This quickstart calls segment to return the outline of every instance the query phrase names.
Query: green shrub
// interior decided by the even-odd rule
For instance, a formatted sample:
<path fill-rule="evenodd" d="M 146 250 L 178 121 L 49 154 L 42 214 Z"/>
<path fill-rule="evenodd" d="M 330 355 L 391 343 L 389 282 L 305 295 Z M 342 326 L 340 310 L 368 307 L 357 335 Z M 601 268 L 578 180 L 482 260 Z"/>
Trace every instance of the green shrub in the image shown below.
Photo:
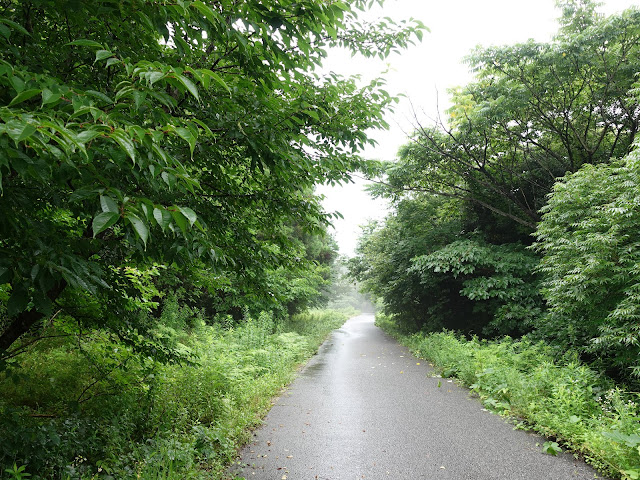
<path fill-rule="evenodd" d="M 411 260 L 412 265 L 407 272 L 419 273 L 424 285 L 432 284 L 434 278 L 449 278 L 452 285 L 454 280 L 460 283 L 459 295 L 474 303 L 472 319 L 467 318 L 460 330 L 488 336 L 523 334 L 531 331 L 534 322 L 540 315 L 542 308 L 538 282 L 534 274 L 534 269 L 538 262 L 537 256 L 528 251 L 525 246 L 518 244 L 492 245 L 479 238 L 454 241 L 426 255 L 417 256 Z"/>
<path fill-rule="evenodd" d="M 160 364 L 135 354 L 108 334 L 100 332 L 78 338 L 54 339 L 44 342 L 18 357 L 19 365 L 0 374 L 0 479 L 9 478 L 4 470 L 24 467 L 32 480 L 117 478 L 164 479 L 178 480 L 221 477 L 225 464 L 232 460 L 238 447 L 249 439 L 249 429 L 255 426 L 271 405 L 271 398 L 292 379 L 298 365 L 315 352 L 330 331 L 340 326 L 349 317 L 349 312 L 315 311 L 297 315 L 286 321 L 277 322 L 271 314 L 263 313 L 236 328 L 224 329 L 219 325 L 207 326 L 198 312 L 167 301 L 162 314 L 166 341 L 189 352 L 195 360 L 190 363 Z"/>
<path fill-rule="evenodd" d="M 591 361 L 596 362 L 611 375 L 640 384 L 640 329 L 638 321 L 640 317 L 640 216 L 638 208 L 638 187 L 640 183 L 640 151 L 636 150 L 624 159 L 608 164 L 583 166 L 579 171 L 565 177 L 555 185 L 536 233 L 538 240 L 536 247 L 543 255 L 539 270 L 544 274 L 543 293 L 549 306 L 548 315 L 538 327 L 539 335 L 563 349 L 574 348 Z"/>

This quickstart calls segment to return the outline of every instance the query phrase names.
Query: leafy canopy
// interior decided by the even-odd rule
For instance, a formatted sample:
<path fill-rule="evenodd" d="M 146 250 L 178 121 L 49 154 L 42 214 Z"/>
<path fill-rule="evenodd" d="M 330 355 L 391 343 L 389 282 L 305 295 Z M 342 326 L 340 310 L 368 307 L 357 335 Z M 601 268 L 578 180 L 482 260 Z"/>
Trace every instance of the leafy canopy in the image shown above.
<path fill-rule="evenodd" d="M 618 15 L 605 18 L 596 14 L 593 2 L 567 1 L 561 3 L 563 14 L 560 31 L 552 41 L 543 43 L 533 41 L 509 46 L 479 47 L 468 56 L 467 61 L 477 78 L 473 83 L 452 90 L 452 105 L 445 119 L 439 118 L 432 125 L 420 125 L 408 145 L 401 151 L 399 161 L 388 168 L 388 183 L 392 192 L 424 192 L 461 199 L 471 204 L 482 215 L 499 216 L 516 223 L 525 235 L 531 233 L 540 219 L 539 209 L 543 207 L 554 182 L 568 172 L 575 172 L 584 164 L 606 163 L 627 155 L 636 138 L 640 117 L 640 108 L 637 97 L 631 94 L 640 65 L 640 10 L 632 8 Z"/>
<path fill-rule="evenodd" d="M 640 246 L 639 238 L 640 216 L 638 212 L 640 176 L 640 152 L 636 150 L 626 158 L 610 165 L 586 166 L 556 184 L 536 233 L 537 239 L 536 248 L 543 256 L 539 269 L 545 276 L 542 290 L 550 309 L 540 330 L 557 344 L 575 348 L 598 360 L 602 365 L 619 370 L 621 375 L 640 374 L 639 354 L 640 350 Z"/>
<path fill-rule="evenodd" d="M 122 270 L 127 265 L 144 271 L 155 264 L 179 266 L 200 259 L 213 269 L 271 269 L 290 261 L 285 225 L 297 224 L 308 231 L 321 231 L 330 219 L 311 192 L 314 183 L 347 180 L 349 171 L 366 168 L 357 151 L 374 142 L 366 131 L 386 126 L 382 116 L 395 100 L 382 89 L 381 79 L 359 88 L 354 79 L 314 72 L 330 46 L 342 46 L 366 55 L 387 55 L 420 37 L 424 28 L 419 22 L 383 22 L 363 28 L 356 15 L 374 2 L 359 1 L 284 0 L 210 1 L 7 0 L 0 3 L 0 211 L 0 283 L 9 295 L 0 332 L 0 351 L 7 349 L 20 335 L 61 308 L 61 298 L 73 305 L 73 296 L 86 291 L 103 306 L 103 324 L 126 329 L 127 300 L 139 294 Z"/>

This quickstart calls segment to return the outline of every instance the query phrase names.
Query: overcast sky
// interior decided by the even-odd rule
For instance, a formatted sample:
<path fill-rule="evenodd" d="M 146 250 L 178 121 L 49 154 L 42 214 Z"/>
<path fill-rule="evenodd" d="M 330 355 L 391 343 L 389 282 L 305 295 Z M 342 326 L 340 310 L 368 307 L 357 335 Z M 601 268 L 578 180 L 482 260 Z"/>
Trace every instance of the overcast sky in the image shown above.
<path fill-rule="evenodd" d="M 389 160 L 394 159 L 399 147 L 406 142 L 407 134 L 413 130 L 415 112 L 419 120 L 426 123 L 438 113 L 448 107 L 447 88 L 469 83 L 472 78 L 462 60 L 476 46 L 502 45 L 523 42 L 531 38 L 540 41 L 549 41 L 557 29 L 557 19 L 560 14 L 553 0 L 386 0 L 383 10 L 377 10 L 375 15 L 399 19 L 412 17 L 420 20 L 430 29 L 421 43 L 383 61 L 354 57 L 342 52 L 331 52 L 330 57 L 325 63 L 326 68 L 346 75 L 361 74 L 366 78 L 378 77 L 387 69 L 388 92 L 395 94 L 402 93 L 407 96 L 387 118 L 391 130 L 372 133 L 379 145 L 366 151 L 365 157 Z M 382 219 L 386 213 L 386 205 L 370 198 L 363 189 L 363 181 L 343 187 L 320 187 L 317 192 L 325 195 L 324 207 L 328 211 L 340 211 L 345 219 L 334 221 L 335 235 L 342 254 L 352 256 L 360 229 L 370 219 Z M 599 10 L 608 15 L 619 12 L 637 3 L 631 0 L 605 0 Z"/>

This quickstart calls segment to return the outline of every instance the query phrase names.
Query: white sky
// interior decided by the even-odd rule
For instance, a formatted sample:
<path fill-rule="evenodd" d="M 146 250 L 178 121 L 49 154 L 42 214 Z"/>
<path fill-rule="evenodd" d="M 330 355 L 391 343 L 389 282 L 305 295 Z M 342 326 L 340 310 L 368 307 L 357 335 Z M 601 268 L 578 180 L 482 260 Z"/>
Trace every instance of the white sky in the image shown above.
<path fill-rule="evenodd" d="M 438 113 L 438 102 L 441 113 L 448 107 L 447 88 L 469 83 L 472 78 L 462 60 L 475 46 L 503 45 L 523 42 L 531 38 L 540 41 L 548 41 L 557 31 L 557 19 L 561 13 L 554 8 L 555 0 L 386 0 L 383 11 L 377 10 L 375 16 L 387 16 L 397 19 L 413 17 L 422 21 L 431 31 L 425 35 L 421 43 L 383 61 L 359 57 L 351 58 L 348 53 L 337 51 L 331 53 L 324 67 L 345 75 L 362 74 L 363 78 L 374 78 L 386 70 L 387 89 L 390 93 L 407 95 L 386 120 L 392 125 L 389 131 L 374 132 L 372 136 L 378 141 L 379 146 L 365 151 L 364 157 L 389 160 L 394 159 L 400 146 L 406 143 L 407 134 L 413 130 L 414 109 L 419 121 L 426 123 Z M 340 247 L 340 254 L 353 256 L 361 225 L 365 225 L 369 219 L 382 219 L 386 213 L 385 203 L 370 198 L 363 189 L 364 182 L 358 180 L 355 184 L 339 187 L 319 187 L 318 192 L 327 196 L 323 204 L 327 211 L 339 211 L 345 219 L 334 221 L 334 233 Z M 619 12 L 638 3 L 631 0 L 604 0 L 599 10 L 607 15 Z"/>

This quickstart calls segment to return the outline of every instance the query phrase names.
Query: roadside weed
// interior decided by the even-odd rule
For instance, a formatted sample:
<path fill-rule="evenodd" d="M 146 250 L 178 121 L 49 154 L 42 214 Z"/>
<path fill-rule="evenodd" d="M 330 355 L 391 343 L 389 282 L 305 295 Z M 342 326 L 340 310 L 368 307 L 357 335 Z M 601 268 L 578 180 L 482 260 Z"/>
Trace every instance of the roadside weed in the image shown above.
<path fill-rule="evenodd" d="M 23 465 L 19 467 L 14 463 L 12 468 L 8 468 L 3 471 L 10 475 L 11 480 L 20 480 L 25 479 L 31 476 L 29 473 L 25 472 L 26 466 Z"/>
<path fill-rule="evenodd" d="M 550 454 L 559 453 L 561 446 L 580 454 L 595 467 L 608 476 L 634 480 L 640 478 L 640 395 L 626 390 L 598 372 L 579 362 L 576 355 L 568 352 L 558 358 L 545 343 L 535 343 L 524 337 L 518 341 L 507 337 L 500 340 L 488 341 L 476 338 L 466 339 L 451 332 L 406 335 L 394 328 L 389 320 L 380 315 L 375 322 L 411 349 L 416 356 L 430 360 L 443 377 L 455 377 L 477 395 L 486 407 L 500 414 L 515 418 L 519 428 L 527 428 L 554 439 L 544 444 L 543 451 Z"/>
<path fill-rule="evenodd" d="M 80 349 L 72 340 L 45 342 L 20 357 L 22 377 L 0 372 L 0 479 L 15 480 L 71 479 L 76 480 L 95 479 L 190 480 L 223 478 L 224 466 L 232 461 L 239 446 L 250 439 L 250 429 L 258 425 L 271 405 L 271 400 L 293 377 L 298 366 L 314 353 L 330 331 L 341 326 L 353 312 L 313 311 L 278 321 L 267 312 L 236 327 L 206 324 L 198 312 L 173 305 L 168 313 L 173 319 L 163 332 L 195 359 L 192 363 L 158 364 L 135 354 L 103 333 L 83 336 Z M 94 365 L 108 366 L 99 370 Z"/>
<path fill-rule="evenodd" d="M 543 444 L 542 448 L 543 452 L 548 454 L 554 456 L 558 455 L 558 453 L 562 453 L 562 449 L 560 447 L 557 442 L 554 442 L 548 441 Z"/>

